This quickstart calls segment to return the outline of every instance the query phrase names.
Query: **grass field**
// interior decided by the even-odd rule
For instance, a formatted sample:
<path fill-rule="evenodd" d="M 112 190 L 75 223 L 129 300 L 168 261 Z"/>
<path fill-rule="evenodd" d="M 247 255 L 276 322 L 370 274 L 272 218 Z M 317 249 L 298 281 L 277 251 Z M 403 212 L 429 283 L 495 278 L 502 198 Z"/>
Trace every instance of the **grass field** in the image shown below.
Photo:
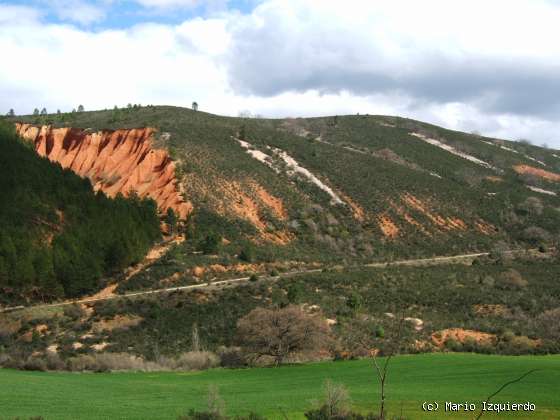
<path fill-rule="evenodd" d="M 225 400 L 228 414 L 243 414 L 252 410 L 273 419 L 280 418 L 283 410 L 292 419 L 301 419 L 314 400 L 321 396 L 324 382 L 329 379 L 347 385 L 355 408 L 362 411 L 377 409 L 377 395 L 376 379 L 369 360 L 361 360 L 239 370 L 215 370 L 193 373 L 127 373 L 97 374 L 51 373 L 0 370 L 0 420 L 21 416 L 42 415 L 47 420 L 80 419 L 173 419 L 190 408 L 204 408 L 207 389 L 212 384 L 218 385 L 220 393 Z M 479 402 L 504 383 L 531 369 L 540 369 L 521 382 L 513 385 L 500 394 L 496 401 L 529 402 L 536 404 L 536 411 L 515 416 L 487 413 L 484 418 L 560 419 L 560 356 L 523 356 L 515 357 L 462 354 L 428 354 L 394 358 L 388 385 L 389 412 L 393 414 L 403 413 L 407 419 L 473 418 L 472 413 L 453 414 L 441 412 L 429 414 L 421 411 L 422 401 Z"/>

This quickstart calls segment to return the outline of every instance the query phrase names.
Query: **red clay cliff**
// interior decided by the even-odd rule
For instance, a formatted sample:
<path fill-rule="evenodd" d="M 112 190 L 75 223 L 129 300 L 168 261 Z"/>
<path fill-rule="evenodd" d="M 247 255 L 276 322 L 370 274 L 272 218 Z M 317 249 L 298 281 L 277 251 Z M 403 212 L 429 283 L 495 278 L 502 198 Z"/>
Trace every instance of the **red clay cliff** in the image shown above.
<path fill-rule="evenodd" d="M 175 167 L 166 150 L 152 148 L 152 137 L 154 130 L 150 128 L 109 130 L 91 132 L 74 128 L 54 128 L 50 126 L 39 127 L 28 124 L 16 123 L 16 129 L 19 135 L 25 139 L 33 142 L 38 154 L 58 163 L 65 168 L 69 168 L 77 174 L 90 180 L 95 190 L 100 190 L 112 198 L 121 192 L 125 197 L 134 191 L 140 198 L 148 197 L 156 200 L 160 212 L 164 213 L 171 207 L 180 219 L 185 219 L 192 210 L 192 205 L 184 200 L 180 193 L 175 175 Z"/>

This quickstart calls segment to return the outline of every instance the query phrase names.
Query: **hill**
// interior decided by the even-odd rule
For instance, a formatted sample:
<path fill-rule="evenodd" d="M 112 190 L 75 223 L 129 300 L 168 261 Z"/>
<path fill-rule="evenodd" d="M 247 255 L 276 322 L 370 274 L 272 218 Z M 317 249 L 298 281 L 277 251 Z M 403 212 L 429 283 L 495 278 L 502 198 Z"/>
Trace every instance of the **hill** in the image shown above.
<path fill-rule="evenodd" d="M 126 199 L 119 197 L 114 200 L 108 198 L 102 193 L 94 193 L 90 182 L 36 154 L 30 146 L 17 137 L 13 128 L 0 121 L 0 193 L 3 197 L 0 206 L 0 303 L 20 303 L 31 300 L 50 300 L 78 296 L 98 289 L 102 285 L 102 276 L 108 276 L 141 259 L 150 247 L 160 236 L 158 220 L 153 202 L 136 198 Z"/>
<path fill-rule="evenodd" d="M 17 118 L 22 123 L 67 128 L 57 133 L 18 125 L 19 132 L 34 141 L 39 152 L 46 154 L 46 139 L 73 150 L 50 157 L 66 166 L 94 137 L 105 138 L 110 131 L 115 139 L 119 138 L 119 131 L 149 127 L 150 153 L 162 156 L 168 154 L 173 166 L 158 171 L 167 173 L 164 181 L 156 173 L 157 162 L 146 169 L 146 162 L 122 145 L 117 152 L 128 163 L 122 172 L 87 166 L 96 173 L 90 177 L 96 186 L 111 194 L 135 187 L 140 195 L 154 197 L 163 212 L 170 207 L 185 221 L 186 250 L 197 251 L 205 247 L 220 248 L 220 254 L 234 256 L 256 244 L 247 254 L 254 260 L 338 261 L 404 258 L 487 250 L 499 241 L 507 247 L 534 246 L 551 243 L 558 238 L 560 223 L 560 156 L 553 150 L 462 133 L 403 118 L 365 115 L 270 120 L 264 119 L 222 117 L 181 108 L 149 106 L 115 110 Z M 177 181 L 170 181 L 169 173 L 174 172 Z M 88 176 L 83 168 L 78 173 Z M 156 180 L 148 181 L 147 174 Z"/>
<path fill-rule="evenodd" d="M 82 185 L 84 195 L 58 198 L 54 187 L 37 185 L 37 202 L 44 203 L 55 213 L 66 202 L 102 202 L 107 210 L 94 210 L 78 219 L 64 212 L 64 223 L 52 223 L 64 233 L 53 236 L 54 247 L 74 231 L 87 251 L 100 264 L 95 276 L 86 277 L 55 275 L 67 289 L 53 297 L 89 295 L 108 285 L 102 294 L 110 298 L 80 306 L 34 307 L 0 317 L 0 342 L 9 357 L 7 365 L 33 368 L 38 358 L 54 351 L 67 363 L 81 363 L 101 352 L 131 353 L 154 362 L 202 346 L 216 352 L 239 345 L 236 322 L 255 308 L 281 308 L 294 303 L 329 320 L 337 345 L 324 351 L 337 357 L 361 357 L 374 347 L 383 351 L 388 342 L 382 331 L 394 328 L 394 315 L 402 311 L 409 318 L 401 352 L 463 350 L 503 354 L 558 353 L 558 258 L 554 251 L 560 235 L 560 161 L 558 151 L 453 131 L 404 118 L 366 115 L 280 120 L 223 117 L 177 107 L 137 107 L 115 110 L 10 118 L 24 142 L 13 140 L 26 156 Z M 105 276 L 141 259 L 156 236 L 156 207 L 164 232 L 180 237 L 123 276 Z M 441 265 L 427 268 L 419 264 L 389 264 L 393 261 L 469 253 L 455 261 L 438 259 Z M 188 285 L 200 288 L 134 296 L 135 292 Z M 376 342 L 357 343 L 352 331 L 369 331 Z M 33 154 L 31 150 L 90 180 L 91 184 Z M 145 239 L 123 248 L 145 228 L 150 232 Z M 127 252 L 117 265 L 107 264 L 125 248 Z M 11 196 L 26 184 L 13 179 Z M 20 174 L 27 169 L 15 167 L 5 173 Z M 20 225 L 23 231 L 34 225 L 27 219 Z M 88 206 L 78 206 L 75 212 L 87 212 Z M 51 175 L 34 175 L 34 182 Z M 123 207 L 123 214 L 107 216 Z M 132 222 L 120 220 L 132 213 Z M 533 252 L 507 252 L 531 248 Z M 18 301 L 8 294 L 6 301 Z"/>

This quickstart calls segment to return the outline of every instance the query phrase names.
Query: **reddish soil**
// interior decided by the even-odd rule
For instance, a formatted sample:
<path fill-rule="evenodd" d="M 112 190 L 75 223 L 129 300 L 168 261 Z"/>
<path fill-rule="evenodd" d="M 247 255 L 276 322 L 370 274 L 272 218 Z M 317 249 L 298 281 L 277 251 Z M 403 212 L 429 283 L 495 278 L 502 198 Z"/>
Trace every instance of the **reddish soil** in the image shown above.
<path fill-rule="evenodd" d="M 387 216 L 383 215 L 378 218 L 378 225 L 382 232 L 385 237 L 391 238 L 395 238 L 397 237 L 399 233 L 399 229 L 393 221 Z"/>
<path fill-rule="evenodd" d="M 518 173 L 521 174 L 529 174 L 545 179 L 556 182 L 560 182 L 560 175 L 552 172 L 547 171 L 543 169 L 537 168 L 527 165 L 517 165 L 512 168 Z"/>
<path fill-rule="evenodd" d="M 479 344 L 495 344 L 496 340 L 496 335 L 472 330 L 467 330 L 460 328 L 452 328 L 439 331 L 432 334 L 431 338 L 434 345 L 441 348 L 444 347 L 445 343 L 448 339 L 453 339 L 460 343 L 464 343 L 466 340 L 471 339 L 475 340 Z"/>
<path fill-rule="evenodd" d="M 158 203 L 159 210 L 164 213 L 171 207 L 181 219 L 185 219 L 192 210 L 192 205 L 184 200 L 180 194 L 175 176 L 175 167 L 166 150 L 152 148 L 153 128 L 112 130 L 106 130 L 94 132 L 73 128 L 54 128 L 50 126 L 39 127 L 28 124 L 16 123 L 16 130 L 20 136 L 33 143 L 38 154 L 61 164 L 62 167 L 70 169 L 80 176 L 89 178 L 96 190 L 100 190 L 113 197 L 120 193 L 126 196 L 133 192 L 142 197 L 150 197 Z"/>

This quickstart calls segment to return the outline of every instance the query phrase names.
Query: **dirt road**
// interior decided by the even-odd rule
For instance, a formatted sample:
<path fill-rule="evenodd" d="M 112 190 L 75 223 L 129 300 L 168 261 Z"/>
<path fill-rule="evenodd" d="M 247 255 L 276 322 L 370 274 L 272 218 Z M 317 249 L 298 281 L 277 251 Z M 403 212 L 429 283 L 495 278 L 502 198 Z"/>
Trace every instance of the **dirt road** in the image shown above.
<path fill-rule="evenodd" d="M 48 308 L 65 306 L 75 304 L 84 304 L 115 299 L 126 298 L 189 290 L 222 287 L 227 286 L 231 286 L 250 281 L 250 277 L 240 277 L 211 282 L 184 286 L 165 288 L 121 294 L 100 295 L 99 293 L 93 296 L 85 298 L 49 304 L 43 304 L 27 306 L 19 306 L 0 309 L 0 313 L 32 308 Z M 463 254 L 451 256 L 439 256 L 430 258 L 418 259 L 399 260 L 390 262 L 377 262 L 364 264 L 356 266 L 349 266 L 343 267 L 356 269 L 361 267 L 374 268 L 383 268 L 395 266 L 422 266 L 444 264 L 452 264 L 467 263 L 479 257 L 490 256 L 489 252 Z M 320 272 L 324 269 L 309 269 L 282 273 L 277 276 L 262 277 L 261 280 L 265 280 L 269 281 L 290 277 Z M 506 251 L 505 254 L 513 256 L 538 252 L 538 250 L 528 249 Z"/>

